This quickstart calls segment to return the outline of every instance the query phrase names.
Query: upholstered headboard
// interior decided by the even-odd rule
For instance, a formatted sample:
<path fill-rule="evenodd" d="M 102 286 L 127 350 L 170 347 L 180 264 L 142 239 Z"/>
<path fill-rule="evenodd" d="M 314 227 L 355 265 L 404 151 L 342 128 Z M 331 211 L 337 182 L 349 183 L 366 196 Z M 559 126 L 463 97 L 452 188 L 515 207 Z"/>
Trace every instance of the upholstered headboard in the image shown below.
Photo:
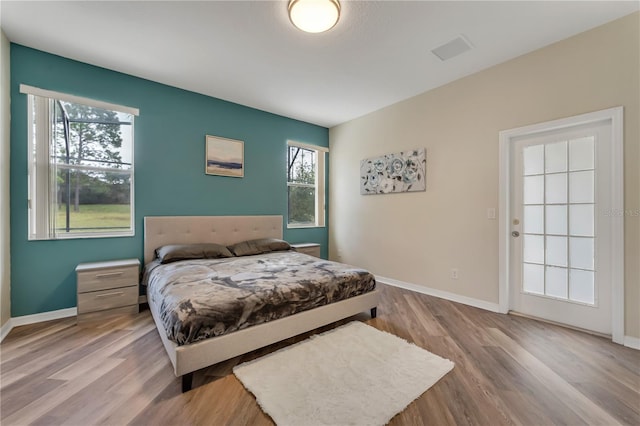
<path fill-rule="evenodd" d="M 169 244 L 210 243 L 216 243 L 224 245 L 228 245 L 247 240 L 261 238 L 283 238 L 283 217 L 279 215 L 271 216 L 152 216 L 144 218 L 144 263 L 146 264 L 154 259 L 156 248 Z"/>

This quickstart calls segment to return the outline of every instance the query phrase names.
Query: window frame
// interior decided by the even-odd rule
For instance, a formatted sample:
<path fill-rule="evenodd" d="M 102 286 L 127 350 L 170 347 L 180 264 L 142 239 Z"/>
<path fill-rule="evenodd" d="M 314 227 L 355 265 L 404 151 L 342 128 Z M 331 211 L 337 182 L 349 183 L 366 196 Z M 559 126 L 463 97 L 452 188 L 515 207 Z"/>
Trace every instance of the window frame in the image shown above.
<path fill-rule="evenodd" d="M 135 235 L 135 157 L 135 123 L 131 122 L 131 166 L 127 169 L 110 169 L 80 165 L 67 166 L 63 167 L 73 170 L 84 171 L 91 169 L 95 171 L 116 172 L 129 175 L 129 196 L 130 218 L 129 228 L 121 231 L 100 231 L 69 233 L 62 232 L 58 234 L 52 225 L 50 202 L 55 193 L 52 182 L 52 173 L 56 172 L 58 166 L 50 161 L 50 152 L 52 132 L 51 125 L 53 111 L 50 107 L 52 101 L 64 101 L 129 114 L 134 117 L 139 115 L 139 109 L 52 91 L 21 84 L 20 93 L 27 95 L 28 121 L 28 213 L 28 240 L 58 240 L 92 238 L 130 237 Z M 48 119 L 33 121 L 40 117 L 44 117 Z M 47 206 L 38 210 L 38 204 Z"/>
<path fill-rule="evenodd" d="M 304 149 L 314 151 L 316 155 L 315 170 L 315 185 L 290 182 L 287 174 L 287 229 L 317 228 L 326 226 L 326 178 L 325 167 L 326 161 L 325 157 L 329 150 L 328 148 L 296 141 L 287 140 L 287 153 L 286 158 L 287 170 L 289 166 L 289 157 L 290 147 L 295 147 Z M 295 224 L 290 223 L 289 212 L 289 198 L 288 191 L 290 186 L 301 187 L 311 187 L 315 188 L 315 219 L 314 223 L 302 224 Z"/>

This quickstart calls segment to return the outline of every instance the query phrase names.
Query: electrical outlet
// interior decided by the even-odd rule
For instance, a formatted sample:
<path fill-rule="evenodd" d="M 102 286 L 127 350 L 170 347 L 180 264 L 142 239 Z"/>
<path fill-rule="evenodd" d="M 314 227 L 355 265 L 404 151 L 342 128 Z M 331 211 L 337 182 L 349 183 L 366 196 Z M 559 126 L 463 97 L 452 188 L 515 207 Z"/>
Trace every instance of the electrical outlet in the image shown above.
<path fill-rule="evenodd" d="M 451 278 L 451 279 L 456 280 L 458 279 L 458 269 L 456 268 L 452 268 L 450 272 Z"/>

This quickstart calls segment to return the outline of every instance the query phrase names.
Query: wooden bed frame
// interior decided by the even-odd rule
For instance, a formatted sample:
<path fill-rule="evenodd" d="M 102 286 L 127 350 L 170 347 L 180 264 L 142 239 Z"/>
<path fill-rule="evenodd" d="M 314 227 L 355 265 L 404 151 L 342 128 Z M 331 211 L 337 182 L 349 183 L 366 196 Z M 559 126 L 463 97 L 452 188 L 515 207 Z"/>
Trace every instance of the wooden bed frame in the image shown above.
<path fill-rule="evenodd" d="M 193 372 L 206 367 L 297 335 L 367 310 L 375 317 L 379 294 L 374 291 L 342 301 L 319 307 L 290 316 L 251 327 L 228 334 L 186 345 L 179 346 L 168 338 L 158 314 L 157 308 L 148 297 L 148 302 L 160 336 L 174 368 L 175 375 L 182 378 L 182 392 L 191 390 Z M 156 248 L 164 245 L 214 242 L 219 244 L 228 245 L 251 239 L 262 238 L 283 238 L 283 216 L 159 216 L 144 218 L 144 261 L 145 265 L 154 259 Z"/>

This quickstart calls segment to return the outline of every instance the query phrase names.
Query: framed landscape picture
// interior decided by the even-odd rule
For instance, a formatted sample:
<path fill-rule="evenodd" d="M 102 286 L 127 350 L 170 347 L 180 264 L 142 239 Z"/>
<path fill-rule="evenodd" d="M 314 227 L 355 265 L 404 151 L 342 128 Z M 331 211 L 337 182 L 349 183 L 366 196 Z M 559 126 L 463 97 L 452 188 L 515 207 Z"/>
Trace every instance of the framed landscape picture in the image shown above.
<path fill-rule="evenodd" d="M 205 173 L 211 175 L 215 175 L 233 177 L 244 177 L 244 142 L 242 141 L 220 137 L 207 135 L 206 138 L 206 156 Z"/>

